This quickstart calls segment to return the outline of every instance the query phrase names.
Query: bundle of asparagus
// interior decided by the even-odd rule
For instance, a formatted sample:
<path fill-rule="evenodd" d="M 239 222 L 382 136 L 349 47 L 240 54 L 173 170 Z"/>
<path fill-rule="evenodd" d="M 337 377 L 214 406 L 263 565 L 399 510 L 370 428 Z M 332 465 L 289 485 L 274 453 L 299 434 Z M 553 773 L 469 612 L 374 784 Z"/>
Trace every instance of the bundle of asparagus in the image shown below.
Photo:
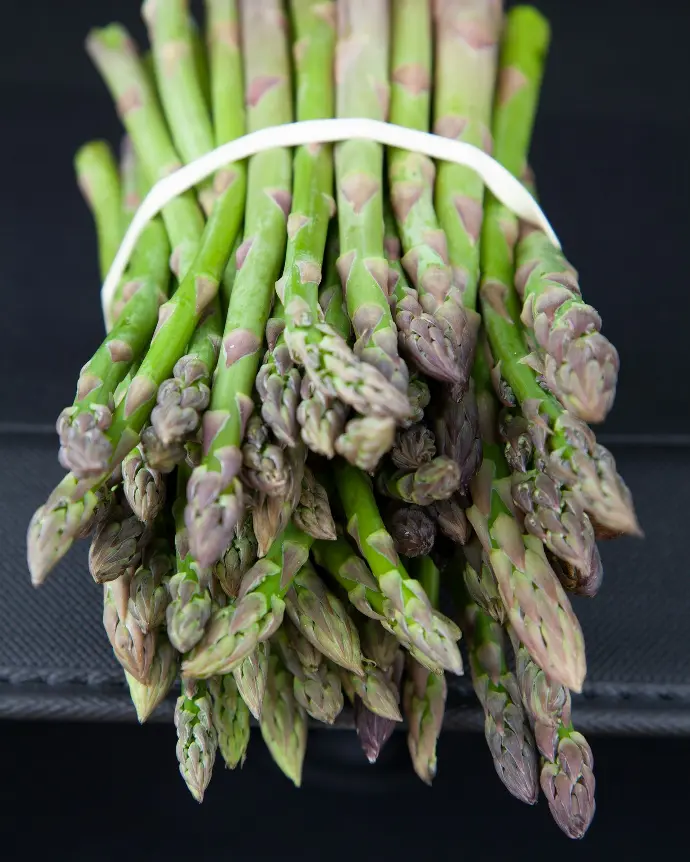
<path fill-rule="evenodd" d="M 275 149 L 224 167 L 210 180 L 171 201 L 146 228 L 107 312 L 107 338 L 80 372 L 75 400 L 59 416 L 60 461 L 69 472 L 33 517 L 27 536 L 32 581 L 38 586 L 75 540 L 92 535 L 89 563 L 93 579 L 104 586 L 104 628 L 125 674 L 139 719 L 145 722 L 180 676 L 182 687 L 175 713 L 180 771 L 195 799 L 202 800 L 218 751 L 231 769 L 245 761 L 252 715 L 278 766 L 299 786 L 310 718 L 331 724 L 349 700 L 366 757 L 373 761 L 404 714 L 413 766 L 424 782 L 433 780 L 446 695 L 444 672 L 463 673 L 458 641 L 464 631 L 473 683 L 486 717 L 485 734 L 499 777 L 514 796 L 534 804 L 540 783 L 558 825 L 571 837 L 582 837 L 594 815 L 593 753 L 572 724 L 570 691 L 581 692 L 586 670 L 583 637 L 567 593 L 594 596 L 602 581 L 596 539 L 639 532 L 629 492 L 586 422 L 602 420 L 612 403 L 619 360 L 594 309 L 582 300 L 575 270 L 541 231 L 522 223 L 488 192 L 472 169 L 354 139 L 338 144 Z M 548 23 L 534 8 L 517 6 L 505 18 L 498 0 L 289 0 L 206 0 L 206 45 L 198 37 L 186 0 L 147 0 L 142 9 L 152 47 L 144 56 L 119 24 L 90 32 L 86 48 L 112 95 L 126 132 L 120 167 L 104 142 L 87 143 L 76 156 L 77 179 L 96 221 L 101 272 L 105 276 L 138 203 L 157 179 L 242 133 L 293 121 L 337 116 L 378 118 L 483 147 L 517 177 L 533 184 L 526 164 L 549 37 Z M 456 624 L 438 609 L 443 580 L 455 596 Z"/>

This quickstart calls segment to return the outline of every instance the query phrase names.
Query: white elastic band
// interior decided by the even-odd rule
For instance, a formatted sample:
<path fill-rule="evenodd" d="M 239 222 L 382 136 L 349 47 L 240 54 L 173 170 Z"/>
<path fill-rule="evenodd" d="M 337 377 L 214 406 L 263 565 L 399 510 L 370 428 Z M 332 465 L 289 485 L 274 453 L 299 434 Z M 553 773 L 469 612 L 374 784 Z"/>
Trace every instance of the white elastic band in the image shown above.
<path fill-rule="evenodd" d="M 524 186 L 507 170 L 482 150 L 467 143 L 374 120 L 357 118 L 341 118 L 306 121 L 265 128 L 229 142 L 207 153 L 156 183 L 142 203 L 131 222 L 102 287 L 101 298 L 105 318 L 114 293 L 125 271 L 137 241 L 146 226 L 171 200 L 195 186 L 228 163 L 240 161 L 264 151 L 279 147 L 293 147 L 315 143 L 332 143 L 355 139 L 372 140 L 384 145 L 422 153 L 430 158 L 465 165 L 476 171 L 493 194 L 520 218 L 541 228 L 555 245 L 560 248 L 558 238 L 540 207 Z"/>

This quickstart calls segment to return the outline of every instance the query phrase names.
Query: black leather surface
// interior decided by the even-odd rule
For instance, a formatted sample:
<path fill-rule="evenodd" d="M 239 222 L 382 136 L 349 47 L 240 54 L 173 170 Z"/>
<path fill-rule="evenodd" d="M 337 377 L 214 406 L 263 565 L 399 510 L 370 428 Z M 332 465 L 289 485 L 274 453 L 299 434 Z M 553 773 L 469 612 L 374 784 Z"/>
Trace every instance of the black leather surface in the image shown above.
<path fill-rule="evenodd" d="M 577 705 L 578 722 L 588 730 L 657 733 L 690 733 L 690 639 L 688 635 L 687 492 L 690 487 L 689 399 L 684 374 L 688 316 L 687 265 L 690 129 L 684 88 L 689 7 L 679 2 L 649 3 L 600 0 L 595 5 L 543 0 L 535 3 L 551 18 L 554 36 L 532 154 L 544 207 L 582 276 L 583 289 L 604 315 L 605 331 L 620 349 L 622 368 L 617 405 L 606 427 L 623 474 L 634 492 L 647 539 L 619 541 L 603 548 L 607 583 L 594 602 L 576 601 L 588 642 L 589 670 L 587 689 Z M 0 55 L 2 210 L 0 222 L 0 715 L 114 720 L 133 716 L 100 623 L 100 591 L 89 582 L 85 547 L 75 549 L 38 593 L 30 587 L 24 557 L 24 535 L 29 516 L 60 476 L 52 425 L 61 407 L 70 401 L 78 370 L 102 337 L 94 231 L 73 180 L 71 158 L 79 145 L 93 136 L 118 140 L 119 127 L 106 92 L 81 49 L 88 27 L 119 18 L 140 37 L 139 0 L 26 1 L 2 6 L 6 30 L 22 37 L 7 40 Z M 478 727 L 479 717 L 462 679 L 452 694 L 448 726 Z M 631 444 L 642 439 L 662 441 L 656 448 Z"/>

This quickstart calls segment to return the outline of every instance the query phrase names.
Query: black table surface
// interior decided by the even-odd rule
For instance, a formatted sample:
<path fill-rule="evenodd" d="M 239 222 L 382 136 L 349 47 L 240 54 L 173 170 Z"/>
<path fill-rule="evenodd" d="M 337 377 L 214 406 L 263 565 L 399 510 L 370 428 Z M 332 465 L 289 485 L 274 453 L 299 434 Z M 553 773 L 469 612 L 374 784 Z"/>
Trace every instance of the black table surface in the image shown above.
<path fill-rule="evenodd" d="M 605 587 L 594 601 L 576 601 L 588 645 L 588 683 L 576 706 L 579 725 L 594 732 L 677 733 L 690 732 L 690 639 L 687 634 L 687 491 L 690 487 L 690 411 L 685 357 L 688 312 L 687 267 L 690 129 L 683 82 L 690 11 L 685 3 L 658 2 L 651 14 L 647 3 L 607 0 L 591 3 L 536 2 L 553 21 L 553 42 L 532 154 L 544 207 L 581 275 L 583 289 L 602 312 L 606 332 L 620 349 L 622 367 L 617 404 L 602 432 L 635 496 L 646 539 L 617 541 L 601 547 L 606 569 Z M 0 717 L 133 718 L 119 672 L 100 626 L 100 593 L 89 580 L 83 546 L 73 550 L 39 592 L 29 586 L 23 538 L 30 515 L 59 478 L 53 422 L 71 396 L 78 371 L 102 334 L 94 231 L 73 179 L 71 160 L 77 147 L 91 137 L 119 140 L 120 130 L 107 93 L 81 49 L 88 27 L 120 18 L 140 37 L 139 0 L 73 0 L 69 4 L 26 0 L 3 9 L 11 33 L 0 53 L 2 212 L 0 224 L 0 642 Z M 481 724 L 465 679 L 453 686 L 447 725 L 477 728 Z"/>

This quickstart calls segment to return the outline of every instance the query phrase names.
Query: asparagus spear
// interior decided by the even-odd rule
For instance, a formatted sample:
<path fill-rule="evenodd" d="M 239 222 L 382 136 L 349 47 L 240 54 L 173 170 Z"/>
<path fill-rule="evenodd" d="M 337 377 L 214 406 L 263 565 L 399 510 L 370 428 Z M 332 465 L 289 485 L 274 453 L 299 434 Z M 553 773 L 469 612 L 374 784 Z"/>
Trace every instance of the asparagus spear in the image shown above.
<path fill-rule="evenodd" d="M 184 523 L 184 509 L 189 468 L 182 464 L 178 470 L 177 483 L 177 494 L 173 509 L 175 524 L 176 571 L 169 583 L 169 590 L 171 599 L 166 612 L 168 635 L 175 648 L 181 653 L 186 653 L 201 640 L 212 612 L 212 600 L 209 588 L 209 572 L 200 567 L 190 552 L 188 531 Z"/>
<path fill-rule="evenodd" d="M 189 0 L 167 0 L 163 3 L 153 0 L 145 0 L 142 7 L 142 14 L 148 30 L 156 76 L 158 92 L 176 149 L 187 163 L 213 150 L 214 140 L 213 130 L 195 61 L 192 30 L 189 12 Z M 199 189 L 199 199 L 205 212 L 209 214 L 213 207 L 215 197 L 211 179 L 203 181 Z"/>
<path fill-rule="evenodd" d="M 370 482 L 364 474 L 347 464 L 337 463 L 335 474 L 338 491 L 348 522 L 348 531 L 357 543 L 375 578 L 383 598 L 382 610 L 388 624 L 400 639 L 422 663 L 434 670 L 444 668 L 456 674 L 462 673 L 462 661 L 456 643 L 461 634 L 454 624 L 432 609 L 421 585 L 409 577 L 395 551 L 392 539 L 385 529 L 374 498 Z"/>
<path fill-rule="evenodd" d="M 408 724 L 407 742 L 414 769 L 421 780 L 430 785 L 435 777 L 437 768 L 436 746 L 442 728 L 447 692 L 445 675 L 437 675 L 432 673 L 411 656 L 407 656 L 406 675 L 402 690 L 402 698 L 404 711 Z M 437 607 L 439 602 L 440 582 L 440 571 L 428 556 L 415 562 L 415 571 L 428 596 L 432 606 Z"/>
<path fill-rule="evenodd" d="M 386 527 L 392 538 L 397 553 L 405 557 L 414 558 L 429 554 L 434 544 L 436 536 L 436 526 L 434 521 L 421 507 L 414 505 L 400 505 L 385 520 Z"/>
<path fill-rule="evenodd" d="M 515 241 L 514 218 L 490 195 L 482 235 L 482 276 L 481 295 L 484 320 L 494 356 L 500 363 L 501 372 L 521 406 L 528 421 L 535 446 L 546 464 L 547 472 L 566 489 L 571 490 L 583 508 L 596 522 L 609 529 L 635 534 L 639 531 L 629 491 L 616 472 L 614 460 L 608 450 L 597 444 L 593 435 L 585 425 L 567 413 L 553 397 L 541 389 L 531 368 L 524 361 L 527 350 L 520 328 L 517 295 L 513 288 L 512 247 Z M 548 26 L 539 13 L 529 7 L 518 7 L 510 13 L 501 62 L 501 81 L 494 122 L 495 156 L 518 177 L 524 166 L 549 34 Z"/>
<path fill-rule="evenodd" d="M 260 723 L 262 736 L 275 762 L 287 777 L 298 787 L 300 786 L 307 739 L 307 723 L 304 709 L 296 701 L 293 692 L 292 676 L 282 663 L 278 655 L 274 652 L 270 656 L 267 688 Z"/>
<path fill-rule="evenodd" d="M 349 313 L 358 340 L 356 353 L 375 367 L 405 396 L 409 377 L 406 366 L 398 354 L 396 329 L 387 300 L 388 269 L 384 254 L 383 209 L 383 148 L 373 141 L 352 140 L 336 145 L 335 153 L 340 247 L 338 266 Z M 386 120 L 389 94 L 388 73 L 388 3 L 384 0 L 342 0 L 338 5 L 338 37 L 336 71 L 337 116 L 342 117 L 367 117 L 380 120 Z M 403 412 L 408 412 L 405 397 Z"/>
<path fill-rule="evenodd" d="M 138 566 L 145 548 L 151 536 L 150 529 L 125 505 L 117 503 L 111 507 L 107 516 L 97 528 L 92 540 L 89 551 L 89 569 L 95 583 L 105 583 L 120 578 L 127 570 Z"/>
<path fill-rule="evenodd" d="M 270 645 L 268 641 L 262 641 L 232 671 L 240 696 L 256 720 L 260 719 L 267 682 L 268 666 L 268 660 L 270 653 Z"/>
<path fill-rule="evenodd" d="M 475 394 L 470 380 L 470 389 L 459 402 L 446 393 L 435 417 L 434 426 L 436 445 L 438 454 L 452 459 L 460 468 L 460 490 L 465 493 L 470 481 L 481 465 L 481 437 L 479 431 L 479 422 Z"/>
<path fill-rule="evenodd" d="M 157 94 L 139 57 L 136 46 L 126 30 L 121 25 L 113 24 L 105 28 L 92 30 L 87 38 L 86 47 L 89 56 L 103 78 L 116 103 L 117 109 L 131 139 L 148 181 L 151 185 L 180 167 L 180 159 L 173 145 L 159 105 Z M 162 217 L 172 246 L 174 267 L 180 277 L 184 276 L 192 262 L 203 230 L 203 215 L 196 203 L 193 193 L 189 192 L 176 197 L 163 208 Z"/>
<path fill-rule="evenodd" d="M 286 609 L 291 620 L 307 640 L 324 655 L 338 665 L 358 675 L 362 675 L 362 660 L 358 633 L 344 606 L 325 586 L 311 565 L 307 562 L 296 574 L 285 597 Z"/>
<path fill-rule="evenodd" d="M 465 311 L 461 293 L 453 282 L 445 236 L 437 220 L 433 205 L 434 167 L 432 161 L 422 154 L 394 149 L 389 154 L 390 195 L 404 252 L 402 265 L 416 288 L 421 306 L 428 316 L 425 320 L 429 330 L 426 335 L 436 346 L 435 354 L 421 353 L 419 341 L 410 343 L 410 355 L 419 367 L 432 377 L 454 384 L 458 393 L 462 393 L 468 384 L 474 346 L 474 337 L 478 324 L 477 314 Z M 428 132 L 429 119 L 432 47 L 430 0 L 400 0 L 392 6 L 392 83 L 390 118 L 393 123 Z"/>
<path fill-rule="evenodd" d="M 111 423 L 114 393 L 132 365 L 145 351 L 155 327 L 160 303 L 167 297 L 169 248 L 161 220 L 155 219 L 148 226 L 136 246 L 130 267 L 108 311 L 108 334 L 96 352 L 80 371 L 74 405 L 63 410 L 56 422 L 61 445 L 59 456 L 60 464 L 83 478 L 102 472 L 103 448 L 108 449 L 102 433 Z M 115 200 L 119 193 L 119 182 L 108 175 L 116 169 L 107 145 L 97 142 L 83 146 L 75 158 L 78 180 L 94 214 L 102 241 L 116 247 L 101 249 L 102 265 L 111 263 L 120 241 L 121 214 Z M 109 230 L 111 235 L 104 235 L 106 221 L 114 221 Z"/>
<path fill-rule="evenodd" d="M 166 539 L 161 537 L 152 541 L 152 547 L 147 550 L 143 563 L 134 573 L 130 582 L 128 610 L 144 634 L 159 627 L 165 622 L 166 610 L 170 597 L 168 586 L 170 576 L 173 571 L 174 560 Z"/>
<path fill-rule="evenodd" d="M 211 566 L 224 554 L 243 509 L 242 491 L 238 478 L 241 461 L 240 447 L 246 423 L 253 408 L 250 396 L 256 374 L 265 327 L 273 297 L 273 287 L 282 258 L 285 240 L 285 221 L 290 199 L 290 157 L 287 149 L 277 148 L 251 158 L 248 169 L 245 238 L 237 254 L 238 273 L 232 290 L 219 361 L 213 381 L 211 405 L 204 417 L 204 460 L 194 471 L 188 487 L 188 503 L 185 517 L 194 556 L 202 565 Z M 249 131 L 291 120 L 287 50 L 279 4 L 273 0 L 258 4 L 246 0 L 241 5 Z"/>
<path fill-rule="evenodd" d="M 555 679 L 575 690 L 580 692 L 586 671 L 583 635 L 567 598 L 546 558 L 543 545 L 536 537 L 522 534 L 521 526 L 510 507 L 508 468 L 500 448 L 495 441 L 495 404 L 487 367 L 483 361 L 483 350 L 476 353 L 474 372 L 484 451 L 483 463 L 471 486 L 473 506 L 467 510 L 467 515 L 487 555 L 490 566 L 496 577 L 500 595 L 511 623 L 539 663 Z"/>
<path fill-rule="evenodd" d="M 456 493 L 447 500 L 434 502 L 426 509 L 434 518 L 443 534 L 457 544 L 464 545 L 468 540 L 472 531 L 466 516 L 466 502 Z"/>
<path fill-rule="evenodd" d="M 143 633 L 128 610 L 129 588 L 129 575 L 125 574 L 112 581 L 104 583 L 103 624 L 115 656 L 123 668 L 127 672 L 139 682 L 145 685 L 150 681 L 154 657 L 156 653 L 156 632 Z"/>
<path fill-rule="evenodd" d="M 278 648 L 282 659 L 286 667 L 293 675 L 293 692 L 297 703 L 304 708 L 305 712 L 316 720 L 329 724 L 333 723 L 343 707 L 343 698 L 341 682 L 338 672 L 330 667 L 319 650 L 287 619 L 273 637 L 272 641 Z"/>
<path fill-rule="evenodd" d="M 277 302 L 273 314 L 266 327 L 266 339 L 268 348 L 256 379 L 256 391 L 262 403 L 261 416 L 283 446 L 295 446 L 299 435 L 299 427 L 297 415 L 301 386 L 301 375 L 292 360 L 285 338 L 285 312 L 281 302 Z"/>
<path fill-rule="evenodd" d="M 242 578 L 257 560 L 257 544 L 252 527 L 251 516 L 247 516 L 242 522 L 238 523 L 231 544 L 221 559 L 213 568 L 214 576 L 227 596 L 232 599 L 236 599 L 238 594 Z"/>
<path fill-rule="evenodd" d="M 538 795 L 536 754 L 534 741 L 522 706 L 517 680 L 507 665 L 503 632 L 499 625 L 469 600 L 464 609 L 469 647 L 473 686 L 485 712 L 485 736 L 494 761 L 497 773 L 509 791 L 517 798 L 530 805 L 535 803 Z"/>
<path fill-rule="evenodd" d="M 398 430 L 394 446 L 391 451 L 391 459 L 394 465 L 400 470 L 413 471 L 431 462 L 436 454 L 436 442 L 433 432 L 421 423 L 416 423 L 405 429 Z"/>
<path fill-rule="evenodd" d="M 496 71 L 498 38 L 502 19 L 502 4 L 487 0 L 445 0 L 434 5 L 434 14 L 436 58 L 434 89 L 434 130 L 436 134 L 470 143 L 486 151 L 491 151 L 491 135 L 489 129 Z M 479 240 L 483 214 L 483 184 L 480 176 L 469 167 L 441 161 L 437 166 L 435 205 L 440 225 L 446 236 L 454 288 L 460 293 L 468 315 L 475 309 L 479 276 Z"/>
<path fill-rule="evenodd" d="M 78 185 L 91 211 L 96 229 L 100 276 L 104 280 L 115 257 L 123 236 L 121 206 L 123 198 L 120 175 L 110 146 L 105 141 L 92 141 L 82 146 L 77 153 L 74 162 Z"/>
<path fill-rule="evenodd" d="M 319 482 L 310 468 L 305 467 L 301 488 L 300 498 L 293 515 L 293 521 L 298 528 L 317 539 L 331 540 L 336 538 L 336 526 L 331 511 L 326 489 Z"/>
<path fill-rule="evenodd" d="M 529 424 L 523 415 L 504 408 L 499 415 L 498 431 L 505 444 L 505 458 L 511 470 L 517 473 L 526 473 L 532 461 L 534 450 L 534 446 L 530 435 Z"/>
<path fill-rule="evenodd" d="M 125 675 L 132 701 L 136 711 L 138 720 L 142 725 L 150 717 L 167 695 L 176 679 L 178 668 L 178 655 L 170 643 L 160 633 L 157 638 L 155 651 L 146 683 L 143 683 L 125 669 Z"/>
<path fill-rule="evenodd" d="M 463 569 L 464 582 L 466 591 L 469 597 L 479 608 L 483 613 L 502 625 L 506 623 L 506 609 L 501 598 L 498 583 L 486 553 L 482 548 L 478 539 L 474 536 L 463 549 L 463 554 L 465 562 Z M 456 554 L 456 559 L 460 564 L 460 558 Z"/>
<path fill-rule="evenodd" d="M 254 533 L 257 539 L 259 557 L 264 556 L 275 539 L 286 528 L 299 501 L 306 455 L 306 447 L 300 442 L 296 447 L 285 449 L 287 474 L 287 480 L 279 495 L 259 494 L 254 501 L 252 511 Z"/>
<path fill-rule="evenodd" d="M 599 589 L 603 576 L 603 566 L 595 541 L 594 530 L 589 519 L 582 509 L 580 500 L 570 491 L 561 491 L 558 485 L 548 474 L 536 471 L 528 473 L 514 473 L 512 477 L 512 494 L 514 502 L 525 514 L 524 524 L 527 531 L 541 540 L 552 553 L 578 572 L 572 590 L 582 595 L 594 596 Z"/>
<path fill-rule="evenodd" d="M 212 704 L 206 683 L 202 681 L 185 680 L 182 685 L 182 692 L 176 703 L 175 714 L 175 724 L 178 739 L 176 750 L 181 775 L 195 800 L 200 803 L 210 780 L 218 746 L 218 735 L 214 726 Z"/>
<path fill-rule="evenodd" d="M 593 754 L 585 738 L 573 728 L 571 717 L 571 697 L 567 688 L 551 681 L 531 657 L 526 647 L 513 635 L 513 641 L 516 657 L 516 674 L 523 702 L 533 724 L 535 740 L 542 756 L 540 782 L 553 816 L 560 828 L 571 838 L 581 838 L 587 830 L 595 814 L 595 779 L 593 773 Z"/>
<path fill-rule="evenodd" d="M 218 609 L 214 614 L 202 640 L 183 661 L 182 672 L 184 677 L 202 678 L 231 671 L 255 648 L 256 644 L 269 638 L 281 624 L 285 608 L 284 598 L 294 577 L 308 559 L 312 539 L 290 524 L 274 542 L 266 556 L 258 561 L 244 576 L 236 605 Z"/>
<path fill-rule="evenodd" d="M 245 441 L 242 451 L 243 460 L 242 479 L 245 486 L 268 496 L 284 496 L 286 489 L 291 485 L 290 463 L 283 449 L 275 440 L 269 428 L 260 415 L 254 414 L 248 421 L 245 436 Z"/>
<path fill-rule="evenodd" d="M 424 507 L 437 500 L 449 499 L 459 488 L 461 476 L 460 469 L 455 461 L 440 455 L 412 472 L 382 470 L 377 477 L 377 487 L 379 492 L 393 498 Z"/>
<path fill-rule="evenodd" d="M 250 712 L 240 694 L 232 673 L 211 678 L 208 683 L 212 706 L 212 723 L 218 739 L 218 748 L 228 768 L 235 769 L 238 765 L 243 766 L 250 737 Z"/>
<path fill-rule="evenodd" d="M 529 359 L 550 390 L 568 410 L 585 422 L 602 422 L 614 402 L 619 364 L 618 353 L 609 340 L 601 334 L 601 319 L 596 309 L 583 301 L 576 272 L 559 249 L 554 246 L 543 232 L 531 226 L 522 225 L 515 253 L 515 286 L 523 303 L 520 318 L 527 331 L 528 340 L 535 347 Z"/>
<path fill-rule="evenodd" d="M 297 418 L 300 425 L 302 441 L 315 453 L 331 458 L 335 455 L 335 442 L 344 427 L 348 410 L 346 402 L 338 397 L 334 386 L 316 385 L 320 378 L 313 372 L 309 374 L 309 362 L 306 357 L 299 360 L 304 364 L 306 373 L 302 380 L 301 401 L 297 410 Z M 358 363 L 353 353 L 346 349 L 351 330 L 351 326 L 345 305 L 336 265 L 337 255 L 337 238 L 332 230 L 326 245 L 324 274 L 320 287 L 316 314 L 323 317 L 323 326 L 330 327 L 333 333 L 321 332 L 324 338 L 320 340 L 314 332 L 314 343 L 323 345 L 336 342 L 332 337 L 334 332 L 339 338 L 340 353 L 359 369 L 374 375 L 372 367 L 365 363 Z M 298 336 L 289 343 L 293 354 L 298 355 Z M 285 294 L 287 300 L 290 287 L 293 282 L 288 273 Z M 315 360 L 320 362 L 319 353 L 313 351 Z M 302 283 L 295 280 L 294 285 L 299 288 Z M 337 375 L 335 380 L 343 380 L 342 375 Z M 285 332 L 290 335 L 290 325 Z"/>
<path fill-rule="evenodd" d="M 166 499 L 166 488 L 164 478 L 160 471 L 156 470 L 148 465 L 140 446 L 136 446 L 126 457 L 122 464 L 123 490 L 128 503 L 136 516 L 145 524 L 151 524 L 164 507 Z"/>

